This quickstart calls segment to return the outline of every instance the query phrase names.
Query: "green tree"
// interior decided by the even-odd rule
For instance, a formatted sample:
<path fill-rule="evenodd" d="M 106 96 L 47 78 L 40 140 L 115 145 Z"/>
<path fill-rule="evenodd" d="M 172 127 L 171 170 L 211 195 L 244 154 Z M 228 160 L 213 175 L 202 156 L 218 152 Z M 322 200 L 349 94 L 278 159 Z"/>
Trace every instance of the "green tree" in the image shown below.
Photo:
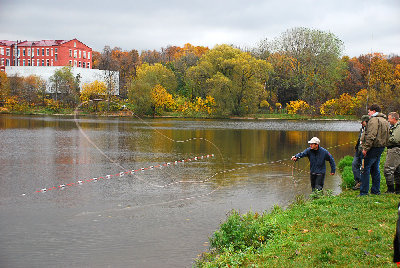
<path fill-rule="evenodd" d="M 224 116 L 229 115 L 241 115 L 257 111 L 260 97 L 263 92 L 265 83 L 268 79 L 269 73 L 272 69 L 271 65 L 267 63 L 263 60 L 259 60 L 247 53 L 227 45 L 220 45 L 210 50 L 201 57 L 198 65 L 190 68 L 187 77 L 190 81 L 189 85 L 192 87 L 193 97 L 200 97 L 204 98 L 208 95 L 214 97 L 216 105 L 216 113 Z"/>
<path fill-rule="evenodd" d="M 136 77 L 132 78 L 128 87 L 128 96 L 130 101 L 134 104 L 136 112 L 142 114 L 153 114 L 151 94 L 151 90 L 157 85 L 159 85 L 166 89 L 167 93 L 173 94 L 176 92 L 177 82 L 174 74 L 171 70 L 164 66 L 157 63 L 153 65 L 143 64 L 137 69 L 137 73 Z"/>
<path fill-rule="evenodd" d="M 274 42 L 274 46 L 277 52 L 281 53 L 287 56 L 295 58 L 300 64 L 296 74 L 297 78 L 301 85 L 299 95 L 300 98 L 305 100 L 314 106 L 318 106 L 328 98 L 337 95 L 337 84 L 344 78 L 346 65 L 342 62 L 340 58 L 343 48 L 343 42 L 332 33 L 300 27 L 290 29 L 285 32 L 278 38 Z"/>
<path fill-rule="evenodd" d="M 51 86 L 52 92 L 56 100 L 60 100 L 64 103 L 73 106 L 77 104 L 79 97 L 79 77 L 74 77 L 71 70 L 71 67 L 65 65 L 63 68 L 57 69 L 53 75 L 49 79 L 52 84 Z"/>

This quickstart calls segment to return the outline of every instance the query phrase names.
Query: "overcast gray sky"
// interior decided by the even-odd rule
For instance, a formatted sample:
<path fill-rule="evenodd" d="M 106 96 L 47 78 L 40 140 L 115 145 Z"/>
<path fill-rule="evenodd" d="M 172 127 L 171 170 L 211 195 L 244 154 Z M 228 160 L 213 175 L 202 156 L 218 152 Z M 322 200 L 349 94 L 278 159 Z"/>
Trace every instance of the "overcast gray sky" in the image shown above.
<path fill-rule="evenodd" d="M 140 51 L 150 49 L 158 50 L 169 45 L 182 46 L 187 43 L 197 46 L 207 46 L 211 48 L 218 44 L 231 44 L 243 47 L 255 47 L 262 39 L 272 40 L 287 30 L 294 27 L 305 27 L 333 33 L 344 42 L 344 55 L 355 56 L 372 52 L 381 52 L 388 55 L 393 53 L 400 55 L 400 0 L 278 0 L 165 0 L 97 0 L 93 1 L 83 0 L 56 1 L 52 0 L 0 0 L 0 39 L 11 40 L 78 39 L 95 50 L 100 52 L 106 44 L 112 47 L 120 47 L 124 50 L 136 49 Z"/>

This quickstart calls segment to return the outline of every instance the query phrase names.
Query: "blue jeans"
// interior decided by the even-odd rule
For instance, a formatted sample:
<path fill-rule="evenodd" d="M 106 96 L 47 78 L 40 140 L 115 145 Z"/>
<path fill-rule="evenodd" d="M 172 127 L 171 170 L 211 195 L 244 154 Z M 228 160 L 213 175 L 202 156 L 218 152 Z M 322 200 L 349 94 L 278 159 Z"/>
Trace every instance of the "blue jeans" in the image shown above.
<path fill-rule="evenodd" d="M 371 194 L 380 194 L 380 171 L 379 167 L 381 154 L 383 153 L 385 147 L 372 147 L 367 153 L 364 159 L 364 168 L 361 174 L 361 180 L 360 195 L 367 195 L 369 191 L 369 179 L 371 174 L 372 180 Z"/>
<path fill-rule="evenodd" d="M 361 181 L 361 170 L 360 170 L 362 163 L 363 156 L 362 152 L 359 152 L 357 151 L 353 159 L 352 165 L 352 169 L 355 182 L 357 183 Z"/>

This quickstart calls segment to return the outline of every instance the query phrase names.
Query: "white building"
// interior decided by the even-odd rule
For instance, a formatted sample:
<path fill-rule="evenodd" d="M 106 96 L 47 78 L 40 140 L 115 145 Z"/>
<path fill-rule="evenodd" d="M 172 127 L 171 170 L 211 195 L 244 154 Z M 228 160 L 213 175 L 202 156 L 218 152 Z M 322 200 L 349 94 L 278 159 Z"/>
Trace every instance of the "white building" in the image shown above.
<path fill-rule="evenodd" d="M 91 83 L 96 80 L 104 82 L 107 86 L 111 81 L 114 96 L 119 94 L 119 72 L 114 71 L 109 75 L 108 71 L 96 69 L 91 69 L 75 67 L 71 67 L 71 71 L 74 76 L 80 75 L 80 89 L 86 83 Z M 38 67 L 32 66 L 5 66 L 5 72 L 8 77 L 16 75 L 22 77 L 27 77 L 31 75 L 35 75 L 41 78 L 46 81 L 47 93 L 52 93 L 52 84 L 50 81 L 50 77 L 53 76 L 56 70 L 63 68 L 62 66 L 42 66 Z"/>

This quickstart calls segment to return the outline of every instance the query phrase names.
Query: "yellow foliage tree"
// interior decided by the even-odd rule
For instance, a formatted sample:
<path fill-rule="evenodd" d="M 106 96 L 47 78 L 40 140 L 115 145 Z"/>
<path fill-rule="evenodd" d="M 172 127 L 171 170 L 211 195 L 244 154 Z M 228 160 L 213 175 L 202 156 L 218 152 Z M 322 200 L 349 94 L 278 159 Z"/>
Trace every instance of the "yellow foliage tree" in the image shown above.
<path fill-rule="evenodd" d="M 95 82 L 90 83 L 86 83 L 82 86 L 82 90 L 80 96 L 80 98 L 81 102 L 85 102 L 90 100 L 97 99 L 103 97 L 107 94 L 107 87 L 105 83 L 97 80 L 93 81 Z"/>
<path fill-rule="evenodd" d="M 5 100 L 8 95 L 10 94 L 10 90 L 9 83 L 7 76 L 5 72 L 0 71 L 0 100 Z"/>
<path fill-rule="evenodd" d="M 151 91 L 151 98 L 152 102 L 153 110 L 156 114 L 159 114 L 163 111 L 167 111 L 173 109 L 175 105 L 174 98 L 173 100 L 172 94 L 168 93 L 166 89 L 160 85 L 158 83 Z"/>
<path fill-rule="evenodd" d="M 306 102 L 302 100 L 298 100 L 294 101 L 290 101 L 290 103 L 288 103 L 286 107 L 287 109 L 288 114 L 305 114 L 310 113 L 313 111 L 313 107 L 311 106 Z"/>

